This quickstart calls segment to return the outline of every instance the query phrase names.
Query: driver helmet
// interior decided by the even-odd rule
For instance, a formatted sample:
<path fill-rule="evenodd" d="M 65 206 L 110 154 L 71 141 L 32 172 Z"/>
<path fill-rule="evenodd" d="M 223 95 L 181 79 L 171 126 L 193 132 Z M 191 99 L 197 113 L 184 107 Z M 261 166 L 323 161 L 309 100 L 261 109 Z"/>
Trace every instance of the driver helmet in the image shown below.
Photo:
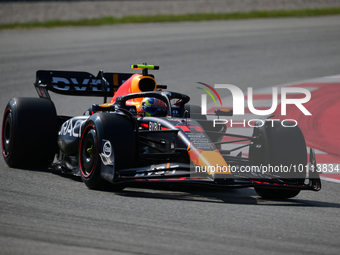
<path fill-rule="evenodd" d="M 167 114 L 167 106 L 163 101 L 156 98 L 148 97 L 146 98 L 144 98 L 141 103 L 139 109 L 139 115 L 143 117 L 165 117 Z"/>

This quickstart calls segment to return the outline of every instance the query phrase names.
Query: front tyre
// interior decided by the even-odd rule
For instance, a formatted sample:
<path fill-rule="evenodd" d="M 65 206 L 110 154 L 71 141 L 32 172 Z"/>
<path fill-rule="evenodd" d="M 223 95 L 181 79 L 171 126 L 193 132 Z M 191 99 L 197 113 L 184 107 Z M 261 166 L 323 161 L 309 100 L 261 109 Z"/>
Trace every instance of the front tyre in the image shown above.
<path fill-rule="evenodd" d="M 202 115 L 201 111 L 202 111 L 200 106 L 196 105 L 185 104 L 185 111 L 187 111 L 187 115 L 186 117 L 198 120 L 205 120 L 207 119 L 206 115 Z"/>
<path fill-rule="evenodd" d="M 97 132 L 95 128 L 94 124 L 90 123 L 85 127 L 82 138 L 80 143 L 79 160 L 80 167 L 81 173 L 81 177 L 86 186 L 90 188 L 94 188 L 99 186 L 104 182 L 100 177 L 100 169 L 101 165 L 98 159 L 98 141 Z"/>
<path fill-rule="evenodd" d="M 112 184 L 108 187 L 109 182 L 107 181 L 113 182 L 114 174 L 117 170 L 127 168 L 133 167 L 136 161 L 137 151 L 137 143 L 134 125 L 133 124 L 130 119 L 123 115 L 112 113 L 96 113 L 89 118 L 85 123 L 80 142 L 79 153 L 79 161 L 81 178 L 87 187 L 91 189 L 108 189 L 118 191 L 123 189 L 124 187 L 116 184 Z M 109 181 L 104 180 L 101 175 L 101 171 L 105 171 L 107 177 L 108 168 L 111 173 L 112 179 L 105 178 Z M 112 162 L 108 165 L 108 160 Z M 105 158 L 105 166 L 103 161 Z M 104 148 L 108 149 L 106 152 Z"/>
<path fill-rule="evenodd" d="M 263 198 L 272 199 L 286 199 L 291 198 L 297 196 L 300 192 L 300 190 L 282 189 L 272 189 L 256 187 L 254 188 L 257 194 Z"/>
<path fill-rule="evenodd" d="M 249 155 L 254 160 L 258 160 L 259 165 L 270 165 L 274 167 L 285 167 L 289 170 L 292 166 L 298 167 L 307 165 L 307 153 L 305 140 L 302 132 L 299 127 L 292 122 L 285 122 L 285 127 L 278 121 L 267 121 L 265 125 L 261 127 L 255 128 L 253 136 L 259 137 L 261 145 L 259 149 L 254 146 L 250 147 Z M 293 197 L 299 194 L 300 190 L 296 189 L 286 189 L 255 187 L 255 190 L 259 196 L 264 198 L 279 199 L 285 199 Z M 306 170 L 305 167 L 301 171 L 284 173 L 280 173 L 280 179 L 299 185 L 303 185 L 306 175 Z"/>

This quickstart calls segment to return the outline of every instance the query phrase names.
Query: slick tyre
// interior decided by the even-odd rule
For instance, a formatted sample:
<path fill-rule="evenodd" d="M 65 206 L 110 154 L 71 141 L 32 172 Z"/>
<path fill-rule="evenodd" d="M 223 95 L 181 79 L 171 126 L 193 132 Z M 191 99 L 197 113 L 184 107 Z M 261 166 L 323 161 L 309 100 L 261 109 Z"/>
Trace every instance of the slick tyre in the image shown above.
<path fill-rule="evenodd" d="M 255 190 L 257 194 L 263 198 L 272 199 L 286 199 L 291 198 L 297 196 L 300 192 L 300 190 L 273 189 L 255 187 Z"/>
<path fill-rule="evenodd" d="M 201 107 L 197 105 L 193 105 L 187 104 L 185 105 L 185 109 L 188 113 L 187 117 L 190 118 L 200 120 L 207 120 L 206 115 L 202 115 L 201 111 Z"/>
<path fill-rule="evenodd" d="M 256 131 L 253 135 L 262 137 L 261 148 L 257 149 L 253 147 L 250 148 L 250 158 L 255 158 L 260 159 L 262 165 L 268 165 L 280 167 L 293 170 L 295 165 L 296 171 L 284 172 L 279 173 L 281 179 L 297 184 L 303 184 L 306 176 L 307 152 L 305 140 L 300 128 L 291 122 L 285 122 L 286 127 L 282 126 L 279 121 L 269 121 L 261 131 L 256 134 Z M 264 198 L 279 199 L 284 199 L 294 197 L 299 194 L 300 190 L 290 189 L 278 189 L 255 187 L 255 190 L 259 196 Z"/>
<path fill-rule="evenodd" d="M 93 115 L 85 123 L 80 142 L 79 153 L 79 161 L 81 177 L 86 186 L 91 189 L 108 189 L 108 182 L 101 178 L 101 170 L 104 166 L 99 153 L 103 153 L 103 141 L 109 141 L 111 145 L 110 153 L 112 154 L 113 162 L 113 169 L 116 171 L 125 168 L 133 167 L 135 163 L 137 143 L 133 125 L 130 119 L 125 116 L 112 113 L 98 113 Z M 121 190 L 125 187 L 115 184 L 111 184 L 109 189 L 117 191 Z"/>
<path fill-rule="evenodd" d="M 81 173 L 81 177 L 86 186 L 91 189 L 97 188 L 103 184 L 105 180 L 101 180 L 100 173 L 101 164 L 99 158 L 98 160 L 99 154 L 98 136 L 97 134 L 98 132 L 94 123 L 88 122 L 85 127 L 84 131 L 81 138 L 79 153 L 79 161 Z"/>
<path fill-rule="evenodd" d="M 187 117 L 196 120 L 201 126 L 204 130 L 205 131 L 214 131 L 212 132 L 207 134 L 212 141 L 213 142 L 219 142 L 223 139 L 223 135 L 216 133 L 212 133 L 215 132 L 226 132 L 227 128 L 225 123 L 223 127 L 222 124 L 218 124 L 215 126 L 212 121 L 207 121 L 207 116 L 201 114 L 201 107 L 197 105 L 185 105 L 185 110 L 188 112 Z M 221 144 L 217 145 L 216 144 L 216 148 L 221 149 Z"/>
<path fill-rule="evenodd" d="M 55 107 L 51 100 L 40 98 L 13 98 L 7 105 L 5 109 L 2 125 L 2 153 L 5 161 L 10 167 L 17 168 L 45 168 L 52 163 L 54 158 L 57 144 L 57 117 Z"/>

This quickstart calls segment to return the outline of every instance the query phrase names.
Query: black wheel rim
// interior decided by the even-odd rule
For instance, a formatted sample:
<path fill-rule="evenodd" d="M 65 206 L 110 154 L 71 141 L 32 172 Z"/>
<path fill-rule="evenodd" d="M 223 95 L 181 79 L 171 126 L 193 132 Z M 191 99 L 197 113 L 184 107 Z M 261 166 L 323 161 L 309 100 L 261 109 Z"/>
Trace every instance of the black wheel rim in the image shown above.
<path fill-rule="evenodd" d="M 87 178 L 90 177 L 94 170 L 96 162 L 97 154 L 97 139 L 95 130 L 90 126 L 85 129 L 89 129 L 88 130 L 81 142 L 80 158 L 81 170 L 83 176 Z"/>
<path fill-rule="evenodd" d="M 6 115 L 3 125 L 2 134 L 2 141 L 3 155 L 6 157 L 10 156 L 9 155 L 11 144 L 13 134 L 12 127 L 12 113 L 9 111 Z"/>

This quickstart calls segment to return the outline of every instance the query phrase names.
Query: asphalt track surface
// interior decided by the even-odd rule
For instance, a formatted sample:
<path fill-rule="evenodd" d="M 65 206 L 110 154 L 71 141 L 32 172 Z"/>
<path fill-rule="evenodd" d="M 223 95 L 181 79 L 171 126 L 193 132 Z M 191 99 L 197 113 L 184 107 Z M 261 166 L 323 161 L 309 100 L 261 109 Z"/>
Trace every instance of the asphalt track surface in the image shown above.
<path fill-rule="evenodd" d="M 121 192 L 88 190 L 79 179 L 67 177 L 56 172 L 35 170 L 9 169 L 1 157 L 0 167 L 0 254 L 258 254 L 339 254 L 340 248 L 339 234 L 340 216 L 339 183 L 323 181 L 323 188 L 320 192 L 302 191 L 296 198 L 283 201 L 260 199 L 252 189 L 247 189 L 220 191 L 204 189 L 180 188 L 156 189 L 128 188 Z M 9 99 L 18 96 L 37 96 L 33 84 L 37 69 L 80 70 L 96 73 L 101 69 L 105 71 L 129 72 L 129 64 L 146 62 L 159 65 L 162 69 L 154 72 L 159 84 L 168 84 L 171 90 L 188 93 L 196 103 L 200 94 L 194 82 L 235 84 L 243 89 L 250 86 L 258 88 L 339 73 L 340 59 L 340 16 L 329 17 L 185 23 L 114 26 L 110 27 L 72 28 L 0 31 L 0 109 L 2 113 Z M 52 95 L 59 114 L 80 115 L 93 103 L 101 102 L 100 99 L 78 98 Z"/>

